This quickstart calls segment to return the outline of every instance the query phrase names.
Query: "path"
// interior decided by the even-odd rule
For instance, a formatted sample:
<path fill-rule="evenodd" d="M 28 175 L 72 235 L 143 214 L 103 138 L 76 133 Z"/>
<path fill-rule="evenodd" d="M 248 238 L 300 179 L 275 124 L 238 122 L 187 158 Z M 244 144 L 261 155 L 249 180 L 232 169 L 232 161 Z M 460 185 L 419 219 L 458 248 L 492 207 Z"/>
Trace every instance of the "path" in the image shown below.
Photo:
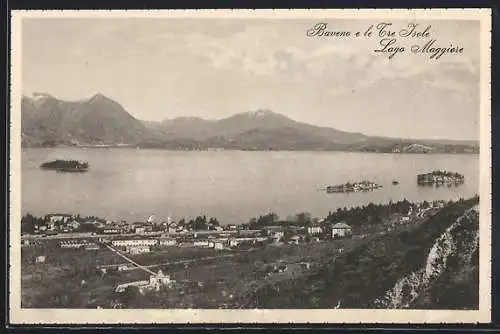
<path fill-rule="evenodd" d="M 161 266 L 173 265 L 178 264 L 189 263 L 193 263 L 199 261 L 213 260 L 223 258 L 227 258 L 234 257 L 238 255 L 243 251 L 233 254 L 220 255 L 216 256 L 206 257 L 195 259 L 189 259 L 185 260 L 173 261 L 142 266 L 140 267 L 147 268 L 151 268 Z M 121 263 L 119 264 L 115 264 L 101 265 L 100 268 L 110 268 L 117 267 L 125 265 L 125 263 Z M 137 268 L 132 268 L 129 270 L 135 269 Z"/>
<path fill-rule="evenodd" d="M 108 245 L 106 245 L 106 247 L 119 256 L 123 258 L 127 261 L 139 268 L 151 274 L 156 276 L 157 274 L 151 270 L 146 267 L 141 265 L 124 255 L 119 251 Z"/>

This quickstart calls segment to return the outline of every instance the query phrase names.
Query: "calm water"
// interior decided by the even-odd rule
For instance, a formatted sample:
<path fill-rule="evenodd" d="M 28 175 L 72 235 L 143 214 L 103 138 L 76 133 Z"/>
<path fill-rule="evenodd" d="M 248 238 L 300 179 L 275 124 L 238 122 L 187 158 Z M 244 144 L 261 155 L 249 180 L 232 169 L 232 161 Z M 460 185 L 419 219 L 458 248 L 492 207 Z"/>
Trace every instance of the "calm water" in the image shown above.
<path fill-rule="evenodd" d="M 191 217 L 201 214 L 216 217 L 224 224 L 246 222 L 252 217 L 273 211 L 284 217 L 300 212 L 308 212 L 317 217 L 325 216 L 329 211 L 342 207 L 356 206 L 371 202 L 382 203 L 404 199 L 415 200 L 454 199 L 471 196 L 479 191 L 479 155 L 405 155 L 329 152 L 255 152 L 223 151 L 215 152 L 118 149 L 90 149 L 59 148 L 55 149 L 22 149 L 22 211 L 40 215 L 56 212 L 98 216 L 111 219 L 143 220 L 153 213 L 159 219 L 164 219 L 171 213 L 172 218 Z M 456 188 L 424 188 L 416 186 L 416 174 L 431 171 L 437 169 L 445 169 L 465 174 L 465 184 Z M 84 160 L 90 163 L 90 171 L 82 174 L 60 173 L 39 170 L 39 164 L 56 158 Z M 383 188 L 373 192 L 344 194 L 329 194 L 318 189 L 330 185 L 364 179 L 383 184 Z M 391 184 L 394 178 L 400 182 L 396 187 Z"/>

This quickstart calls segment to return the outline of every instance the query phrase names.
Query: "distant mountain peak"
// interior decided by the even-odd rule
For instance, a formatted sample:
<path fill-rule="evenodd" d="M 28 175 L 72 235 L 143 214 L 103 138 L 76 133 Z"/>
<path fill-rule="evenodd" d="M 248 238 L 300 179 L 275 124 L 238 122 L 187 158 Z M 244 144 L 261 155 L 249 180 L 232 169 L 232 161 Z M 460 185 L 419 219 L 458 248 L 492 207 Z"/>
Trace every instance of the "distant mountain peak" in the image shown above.
<path fill-rule="evenodd" d="M 278 115 L 277 114 L 267 109 L 256 109 L 258 110 L 250 111 L 246 112 L 245 115 L 247 115 L 249 117 L 253 117 L 260 118 L 274 115 Z"/>
<path fill-rule="evenodd" d="M 105 104 L 122 107 L 121 106 L 118 102 L 117 102 L 101 93 L 97 92 L 97 93 L 92 94 L 89 98 L 80 100 L 80 102 L 84 102 L 92 104 Z"/>
<path fill-rule="evenodd" d="M 54 97 L 49 94 L 41 92 L 34 92 L 29 96 L 25 96 L 28 98 L 34 101 L 38 101 L 46 99 L 53 99 Z"/>
<path fill-rule="evenodd" d="M 106 96 L 101 93 L 97 92 L 96 92 L 92 94 L 85 100 L 91 101 L 96 100 L 110 100 Z"/>
<path fill-rule="evenodd" d="M 55 98 L 49 99 L 47 94 L 35 94 L 36 100 L 27 97 L 26 103 L 22 103 L 22 131 L 29 140 L 35 145 L 46 145 L 43 143 L 63 143 L 68 144 L 71 139 L 82 144 L 124 144 L 122 143 L 133 144 L 145 139 L 149 139 L 151 135 L 144 125 L 127 112 L 120 104 L 106 97 L 102 94 L 97 93 L 86 99 L 68 101 Z"/>

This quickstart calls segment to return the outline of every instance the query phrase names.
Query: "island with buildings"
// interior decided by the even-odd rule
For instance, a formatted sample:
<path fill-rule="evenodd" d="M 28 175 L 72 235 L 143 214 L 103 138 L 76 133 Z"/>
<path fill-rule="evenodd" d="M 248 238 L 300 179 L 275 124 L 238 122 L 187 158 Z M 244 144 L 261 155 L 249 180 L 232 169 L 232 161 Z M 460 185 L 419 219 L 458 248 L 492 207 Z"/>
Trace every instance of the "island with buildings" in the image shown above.
<path fill-rule="evenodd" d="M 40 166 L 41 169 L 48 170 L 53 170 L 61 172 L 84 172 L 88 171 L 89 166 L 88 162 L 82 162 L 75 160 L 62 160 L 58 159 L 53 161 L 42 163 Z"/>
<path fill-rule="evenodd" d="M 423 174 L 417 174 L 417 184 L 420 186 L 440 186 L 444 185 L 451 186 L 456 186 L 460 185 L 464 183 L 464 176 L 458 173 L 437 170 L 432 172 Z"/>
<path fill-rule="evenodd" d="M 327 186 L 326 188 L 326 192 L 329 193 L 345 193 L 365 191 L 372 191 L 381 188 L 382 186 L 373 182 L 367 181 L 362 181 L 360 182 L 356 182 L 352 183 L 348 182 L 344 184 L 331 186 Z"/>

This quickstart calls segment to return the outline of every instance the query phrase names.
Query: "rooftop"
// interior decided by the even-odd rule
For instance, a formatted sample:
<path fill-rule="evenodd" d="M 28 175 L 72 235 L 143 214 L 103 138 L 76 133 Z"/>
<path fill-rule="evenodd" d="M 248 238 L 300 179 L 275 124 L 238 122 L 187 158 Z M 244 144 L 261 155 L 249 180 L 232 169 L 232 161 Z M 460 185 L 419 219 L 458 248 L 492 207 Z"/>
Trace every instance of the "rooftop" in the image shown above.
<path fill-rule="evenodd" d="M 333 228 L 340 229 L 350 229 L 351 227 L 344 222 L 340 222 L 335 224 L 331 227 Z"/>

